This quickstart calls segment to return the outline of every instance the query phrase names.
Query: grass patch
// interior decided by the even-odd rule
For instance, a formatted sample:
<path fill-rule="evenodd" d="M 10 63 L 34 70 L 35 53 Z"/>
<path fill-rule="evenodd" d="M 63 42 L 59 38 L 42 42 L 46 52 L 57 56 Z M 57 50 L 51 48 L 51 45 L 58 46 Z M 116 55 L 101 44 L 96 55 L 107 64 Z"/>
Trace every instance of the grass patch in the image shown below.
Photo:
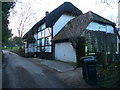
<path fill-rule="evenodd" d="M 23 57 L 26 57 L 24 49 L 11 49 L 13 50 L 9 50 Z"/>
<path fill-rule="evenodd" d="M 24 49 L 19 49 L 19 47 L 5 47 L 7 48 L 3 48 L 3 50 L 8 50 L 17 54 L 23 57 L 26 57 Z"/>
<path fill-rule="evenodd" d="M 1 49 L 6 50 L 15 50 L 20 48 L 18 47 L 4 47 Z"/>

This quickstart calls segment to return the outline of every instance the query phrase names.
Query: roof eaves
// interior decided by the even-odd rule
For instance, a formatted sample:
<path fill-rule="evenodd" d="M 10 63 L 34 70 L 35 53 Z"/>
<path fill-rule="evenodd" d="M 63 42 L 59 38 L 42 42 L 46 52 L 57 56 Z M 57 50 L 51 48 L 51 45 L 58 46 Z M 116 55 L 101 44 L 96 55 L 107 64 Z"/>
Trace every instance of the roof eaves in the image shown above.
<path fill-rule="evenodd" d="M 89 13 L 91 21 L 92 19 L 93 21 L 93 18 L 92 11 L 87 12 Z"/>
<path fill-rule="evenodd" d="M 114 26 L 116 26 L 116 24 L 109 20 L 95 13 L 91 12 L 92 18 L 93 21 L 97 21 L 97 22 L 105 23 L 105 24 L 109 24 Z M 98 18 L 102 18 L 98 20 Z M 94 17 L 97 16 L 98 18 Z M 102 20 L 102 19 L 104 19 Z"/>

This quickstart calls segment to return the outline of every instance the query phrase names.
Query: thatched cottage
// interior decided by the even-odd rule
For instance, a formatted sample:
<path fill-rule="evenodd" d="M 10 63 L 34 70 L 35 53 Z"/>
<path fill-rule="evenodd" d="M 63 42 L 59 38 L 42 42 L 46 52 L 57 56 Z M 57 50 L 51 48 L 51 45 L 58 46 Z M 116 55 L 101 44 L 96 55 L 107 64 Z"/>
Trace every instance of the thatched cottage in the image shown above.
<path fill-rule="evenodd" d="M 72 4 L 68 2 L 65 2 L 60 6 L 47 15 L 40 21 L 34 25 L 32 29 L 27 33 L 25 35 L 23 38 L 26 39 L 25 48 L 26 53 L 32 53 L 36 56 L 41 58 L 50 59 L 54 59 L 71 62 L 75 62 L 80 58 L 87 55 L 95 55 L 100 52 L 104 52 L 107 55 L 111 54 L 113 52 L 118 52 L 117 45 L 117 36 L 115 32 L 116 28 L 115 27 L 115 23 L 112 22 L 90 11 L 84 14 L 83 15 L 82 11 L 77 8 Z"/>

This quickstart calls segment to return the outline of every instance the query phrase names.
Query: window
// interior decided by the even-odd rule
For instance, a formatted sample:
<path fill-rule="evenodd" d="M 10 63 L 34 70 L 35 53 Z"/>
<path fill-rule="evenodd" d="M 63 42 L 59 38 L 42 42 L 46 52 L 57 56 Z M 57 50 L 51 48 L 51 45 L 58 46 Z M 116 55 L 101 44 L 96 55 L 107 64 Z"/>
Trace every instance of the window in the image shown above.
<path fill-rule="evenodd" d="M 25 42 L 25 48 L 27 48 L 27 42 Z"/>
<path fill-rule="evenodd" d="M 45 37 L 48 36 L 52 35 L 51 34 L 51 28 L 46 28 L 45 31 Z"/>
<path fill-rule="evenodd" d="M 38 29 L 39 32 L 42 28 L 41 25 Z"/>
<path fill-rule="evenodd" d="M 101 31 L 106 32 L 106 28 L 107 29 L 105 25 L 103 24 L 98 24 L 98 31 Z"/>
<path fill-rule="evenodd" d="M 35 52 L 37 52 L 37 42 L 36 40 L 34 46 L 35 44 Z"/>
<path fill-rule="evenodd" d="M 45 34 L 44 36 L 45 32 L 46 31 L 42 30 L 38 32 L 38 39 L 45 37 Z"/>
<path fill-rule="evenodd" d="M 45 52 L 45 50 L 46 52 L 45 47 L 40 48 L 42 49 L 42 52 Z"/>
<path fill-rule="evenodd" d="M 98 31 L 98 23 L 94 22 L 91 22 L 87 27 L 86 29 L 96 31 Z"/>
<path fill-rule="evenodd" d="M 42 46 L 44 46 L 44 39 L 42 39 Z"/>
<path fill-rule="evenodd" d="M 38 39 L 42 38 L 42 36 L 41 32 L 38 32 Z"/>
<path fill-rule="evenodd" d="M 43 29 L 41 32 L 41 36 L 44 37 L 45 35 L 43 34 L 45 34 Z"/>
<path fill-rule="evenodd" d="M 46 46 L 45 49 L 46 51 L 44 52 L 51 52 L 51 46 Z"/>
<path fill-rule="evenodd" d="M 88 30 L 97 31 L 102 31 L 108 33 L 114 33 L 114 29 L 113 26 L 105 24 L 103 24 L 95 22 L 91 22 L 87 27 L 86 29 Z"/>
<path fill-rule="evenodd" d="M 29 48 L 33 47 L 32 46 L 31 42 L 29 45 Z"/>
<path fill-rule="evenodd" d="M 38 46 L 42 46 L 42 40 L 40 38 L 38 41 Z"/>
<path fill-rule="evenodd" d="M 45 45 L 49 45 L 49 38 L 47 36 L 45 39 Z"/>
<path fill-rule="evenodd" d="M 38 47 L 37 50 L 37 52 L 41 52 L 40 49 L 40 47 Z"/>
<path fill-rule="evenodd" d="M 114 33 L 114 29 L 111 25 L 107 25 L 107 33 Z"/>
<path fill-rule="evenodd" d="M 96 51 L 96 48 L 92 46 L 94 45 L 92 44 L 87 44 L 89 45 L 85 46 L 85 54 L 88 55 L 95 55 Z"/>
<path fill-rule="evenodd" d="M 49 43 L 51 46 L 51 35 L 49 38 Z"/>

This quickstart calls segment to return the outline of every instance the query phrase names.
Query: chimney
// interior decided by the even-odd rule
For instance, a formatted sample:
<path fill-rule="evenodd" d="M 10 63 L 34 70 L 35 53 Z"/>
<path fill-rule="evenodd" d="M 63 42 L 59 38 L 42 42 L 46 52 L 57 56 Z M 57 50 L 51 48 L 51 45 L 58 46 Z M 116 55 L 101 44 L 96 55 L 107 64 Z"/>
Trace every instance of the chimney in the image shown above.
<path fill-rule="evenodd" d="M 50 13 L 47 11 L 46 10 L 45 15 L 48 15 Z"/>

